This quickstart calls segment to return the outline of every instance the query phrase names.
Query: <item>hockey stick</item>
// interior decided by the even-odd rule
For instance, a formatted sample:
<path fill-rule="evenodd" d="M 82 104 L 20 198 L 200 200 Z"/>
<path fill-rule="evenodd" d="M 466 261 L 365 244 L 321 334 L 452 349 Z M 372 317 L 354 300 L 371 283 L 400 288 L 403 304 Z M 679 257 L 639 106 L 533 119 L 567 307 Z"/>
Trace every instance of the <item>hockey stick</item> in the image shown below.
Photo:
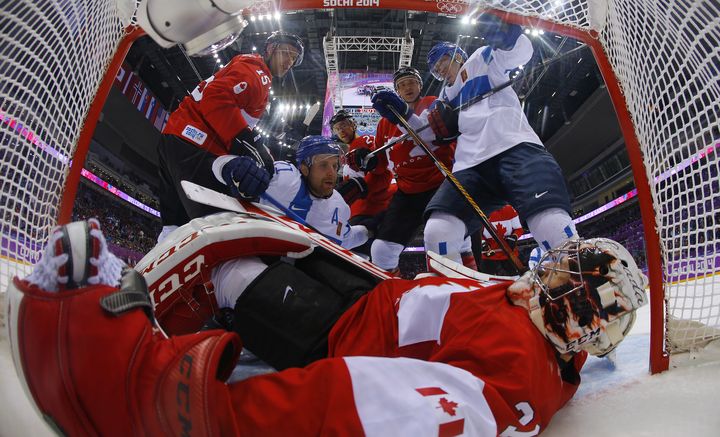
<path fill-rule="evenodd" d="M 521 274 L 525 270 L 523 265 L 518 258 L 509 247 L 503 238 L 498 235 L 496 229 L 492 226 L 487 217 L 477 204 L 453 174 L 433 153 L 417 133 L 393 106 L 388 106 L 388 108 L 400 121 L 403 126 L 408 132 L 416 144 L 420 146 L 429 157 L 430 157 L 441 172 L 459 193 L 464 197 L 478 215 L 484 227 L 485 226 L 492 237 L 498 244 L 503 251 L 513 263 L 518 273 Z"/>
<path fill-rule="evenodd" d="M 267 193 L 264 193 L 259 196 L 271 203 L 275 207 L 279 209 L 283 213 L 297 222 L 319 233 L 319 231 L 310 225 L 302 218 L 297 214 L 290 209 L 286 207 Z M 343 242 L 339 240 L 330 236 L 320 233 L 330 240 L 339 245 Z"/>
<path fill-rule="evenodd" d="M 475 96 L 452 109 L 455 111 L 460 112 L 481 101 L 488 98 L 519 81 L 521 77 L 526 76 L 538 69 L 547 67 L 560 60 L 568 55 L 586 47 L 586 45 L 581 45 L 547 61 L 541 63 L 532 68 L 526 75 L 519 75 L 491 89 L 483 94 Z M 369 159 L 381 152 L 391 147 L 412 137 L 409 132 L 370 152 L 362 161 L 362 167 L 366 166 Z M 416 133 L 420 133 L 430 127 L 428 123 L 415 130 Z"/>

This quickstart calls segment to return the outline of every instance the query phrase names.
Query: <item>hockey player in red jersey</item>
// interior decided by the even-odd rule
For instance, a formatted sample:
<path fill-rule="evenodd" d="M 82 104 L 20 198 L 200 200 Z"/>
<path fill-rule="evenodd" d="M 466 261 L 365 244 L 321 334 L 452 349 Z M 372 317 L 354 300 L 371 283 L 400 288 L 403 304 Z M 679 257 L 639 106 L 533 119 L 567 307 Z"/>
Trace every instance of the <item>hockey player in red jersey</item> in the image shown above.
<path fill-rule="evenodd" d="M 393 175 L 387 166 L 380 166 L 368 171 L 356 170 L 345 164 L 343 168 L 343 180 L 337 189 L 351 208 L 351 214 L 350 225 L 364 225 L 375 232 L 394 193 L 397 185 L 392 184 Z M 358 149 L 375 150 L 375 137 L 371 135 L 357 136 L 357 125 L 351 114 L 341 108 L 329 121 L 334 134 L 347 146 L 347 153 L 351 156 Z M 368 242 L 353 250 L 370 257 L 371 239 Z"/>
<path fill-rule="evenodd" d="M 273 171 L 273 160 L 254 129 L 266 108 L 273 77 L 282 77 L 292 68 L 303 61 L 304 47 L 300 37 L 279 30 L 268 36 L 263 56 L 252 54 L 236 56 L 214 75 L 202 81 L 171 115 L 163 131 L 158 148 L 160 177 L 162 185 L 160 199 L 163 230 L 162 237 L 179 225 L 217 210 L 191 201 L 186 197 L 180 184 L 180 180 L 188 180 L 218 191 L 227 192 L 229 187 L 235 186 L 244 196 L 253 197 L 266 188 Z M 231 154 L 234 159 L 216 162 L 216 158 Z"/>
<path fill-rule="evenodd" d="M 479 271 L 493 275 L 512 276 L 516 274 L 516 269 L 505 253 L 500 249 L 498 244 L 491 236 L 487 229 L 483 229 L 481 240 L 481 258 Z M 518 240 L 524 233 L 517 211 L 510 205 L 508 204 L 503 207 L 492 212 L 488 218 L 491 224 L 496 230 L 497 234 L 504 239 L 517 258 L 520 255 L 517 247 Z"/>
<path fill-rule="evenodd" d="M 8 318 L 11 347 L 18 375 L 46 421 L 67 435 L 260 435 L 264 436 L 369 435 L 419 436 L 456 435 L 537 435 L 545 429 L 554 414 L 571 398 L 580 383 L 578 373 L 588 353 L 601 356 L 613 350 L 631 329 L 637 308 L 646 303 L 645 280 L 628 252 L 620 244 L 606 239 L 574 240 L 548 252 L 539 269 L 528 272 L 516 283 L 438 277 L 415 280 L 386 279 L 342 313 L 328 334 L 329 356 L 307 366 L 254 377 L 238 382 L 223 384 L 237 360 L 241 338 L 220 330 L 167 338 L 153 324 L 152 303 L 137 272 L 129 270 L 120 284 L 119 261 L 108 253 L 96 223 L 76 222 L 54 232 L 41 261 L 26 280 L 15 279 L 8 290 Z M 285 289 L 283 300 L 266 300 L 265 308 L 257 307 L 259 318 L 275 316 L 305 297 L 320 296 L 318 288 Z M 320 298 L 318 307 L 305 318 L 298 314 L 292 335 L 327 310 Z M 266 293 L 276 297 L 284 291 L 265 288 Z"/>
<path fill-rule="evenodd" d="M 356 171 L 346 164 L 343 169 L 343 182 L 338 189 L 351 207 L 351 224 L 359 224 L 378 215 L 386 210 L 395 188 L 391 184 L 393 175 L 387 167 L 377 167 L 371 171 Z M 341 109 L 330 120 L 331 127 L 336 136 L 347 145 L 347 153 L 352 154 L 358 149 L 366 149 L 375 150 L 375 137 L 371 135 L 357 136 L 357 125 L 351 114 Z"/>
<path fill-rule="evenodd" d="M 397 182 L 397 190 L 393 196 L 385 216 L 380 225 L 371 249 L 371 259 L 378 266 L 390 271 L 397 271 L 400 254 L 419 228 L 423 223 L 423 211 L 444 178 L 431 159 L 417 146 L 411 141 L 405 141 L 393 146 L 387 154 L 382 153 L 373 157 L 361 168 L 363 160 L 370 152 L 370 148 L 359 148 L 348 158 L 348 162 L 356 169 L 368 171 L 380 168 L 392 168 Z M 436 100 L 435 96 L 421 97 L 423 82 L 420 73 L 413 67 L 402 67 L 394 73 L 394 87 L 399 95 L 415 113 L 420 114 Z M 376 132 L 376 148 L 380 148 L 393 139 L 403 134 L 396 126 L 384 118 L 379 121 Z M 451 166 L 455 144 L 451 137 L 432 146 L 434 153 L 446 166 Z M 467 252 L 471 248 L 468 239 Z M 472 259 L 471 252 L 468 259 Z"/>

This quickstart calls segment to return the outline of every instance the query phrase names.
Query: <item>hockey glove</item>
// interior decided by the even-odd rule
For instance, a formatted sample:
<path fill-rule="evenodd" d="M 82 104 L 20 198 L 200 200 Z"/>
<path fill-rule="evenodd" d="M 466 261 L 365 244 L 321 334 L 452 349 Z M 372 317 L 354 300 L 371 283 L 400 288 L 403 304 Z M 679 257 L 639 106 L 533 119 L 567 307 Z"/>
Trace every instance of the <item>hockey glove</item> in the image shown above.
<path fill-rule="evenodd" d="M 517 235 L 513 234 L 512 234 L 505 237 L 505 240 L 511 250 L 515 249 L 517 245 L 518 239 Z"/>
<path fill-rule="evenodd" d="M 488 13 L 483 13 L 478 19 L 479 29 L 486 43 L 494 49 L 506 50 L 510 50 L 514 47 L 517 40 L 522 33 L 522 29 L 519 25 L 506 23 L 500 18 L 495 15 Z"/>
<path fill-rule="evenodd" d="M 268 188 L 271 177 L 261 164 L 246 156 L 242 156 L 233 159 L 225 164 L 222 169 L 222 175 L 223 179 L 230 189 L 230 194 L 236 197 L 240 197 L 248 199 L 256 197 L 263 193 Z"/>
<path fill-rule="evenodd" d="M 364 163 L 365 159 L 371 152 L 369 148 L 359 148 L 352 151 L 351 157 L 352 158 L 348 160 L 348 164 L 352 170 L 357 171 L 371 171 L 377 167 L 378 163 L 378 159 L 377 155 L 374 155 L 369 158 L 366 163 Z"/>
<path fill-rule="evenodd" d="M 374 109 L 384 118 L 394 124 L 398 124 L 401 122 L 398 118 L 389 108 L 394 108 L 406 121 L 412 113 L 412 109 L 410 109 L 407 103 L 395 92 L 387 90 L 383 90 L 373 95 L 371 101 Z"/>
<path fill-rule="evenodd" d="M 262 135 L 257 131 L 249 128 L 245 128 L 237 135 L 232 143 L 229 154 L 240 156 L 247 156 L 262 162 L 265 170 L 269 173 L 271 178 L 274 173 L 274 160 L 269 150 L 265 145 Z"/>
<path fill-rule="evenodd" d="M 443 143 L 449 143 L 457 139 L 460 134 L 458 124 L 458 112 L 454 110 L 451 106 L 441 100 L 436 100 L 433 104 L 428 115 L 428 122 L 433 132 L 436 136 L 436 141 Z"/>
<path fill-rule="evenodd" d="M 350 205 L 359 199 L 367 197 L 368 191 L 368 187 L 363 177 L 354 177 L 345 181 L 338 186 L 337 190 L 342 196 L 347 204 Z"/>

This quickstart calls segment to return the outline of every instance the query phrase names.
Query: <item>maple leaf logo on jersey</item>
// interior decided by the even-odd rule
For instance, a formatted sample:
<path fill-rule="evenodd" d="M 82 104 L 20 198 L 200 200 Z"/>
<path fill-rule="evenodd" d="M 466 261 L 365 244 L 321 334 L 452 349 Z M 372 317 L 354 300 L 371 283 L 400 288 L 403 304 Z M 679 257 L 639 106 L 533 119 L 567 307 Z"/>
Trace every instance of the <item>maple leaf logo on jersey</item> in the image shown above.
<path fill-rule="evenodd" d="M 496 229 L 499 236 L 504 236 L 508 234 L 507 229 L 502 223 L 497 223 L 496 225 Z"/>
<path fill-rule="evenodd" d="M 458 403 L 449 400 L 443 397 L 439 400 L 440 408 L 446 413 L 451 416 L 455 416 L 456 414 L 456 410 L 458 406 Z"/>
<path fill-rule="evenodd" d="M 233 87 L 233 90 L 235 94 L 239 94 L 246 90 L 248 85 L 247 82 L 240 82 Z"/>

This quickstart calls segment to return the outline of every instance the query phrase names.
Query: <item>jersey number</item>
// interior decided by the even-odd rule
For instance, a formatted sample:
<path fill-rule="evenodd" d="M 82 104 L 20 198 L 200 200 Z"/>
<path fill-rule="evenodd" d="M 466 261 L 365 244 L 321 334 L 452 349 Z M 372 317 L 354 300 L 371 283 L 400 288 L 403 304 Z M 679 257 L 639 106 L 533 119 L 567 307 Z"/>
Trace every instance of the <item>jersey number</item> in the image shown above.
<path fill-rule="evenodd" d="M 196 102 L 201 100 L 203 96 L 203 92 L 205 87 L 215 79 L 214 75 L 199 83 L 199 85 L 192 91 L 191 95 Z"/>
<path fill-rule="evenodd" d="M 534 418 L 534 410 L 528 402 L 519 402 L 514 406 L 521 415 L 518 421 L 521 425 L 525 426 L 531 422 Z M 520 431 L 519 432 L 515 426 L 508 426 L 503 432 L 498 435 L 501 437 L 530 437 L 538 435 L 540 431 L 540 427 L 536 424 L 532 430 L 524 432 Z"/>

